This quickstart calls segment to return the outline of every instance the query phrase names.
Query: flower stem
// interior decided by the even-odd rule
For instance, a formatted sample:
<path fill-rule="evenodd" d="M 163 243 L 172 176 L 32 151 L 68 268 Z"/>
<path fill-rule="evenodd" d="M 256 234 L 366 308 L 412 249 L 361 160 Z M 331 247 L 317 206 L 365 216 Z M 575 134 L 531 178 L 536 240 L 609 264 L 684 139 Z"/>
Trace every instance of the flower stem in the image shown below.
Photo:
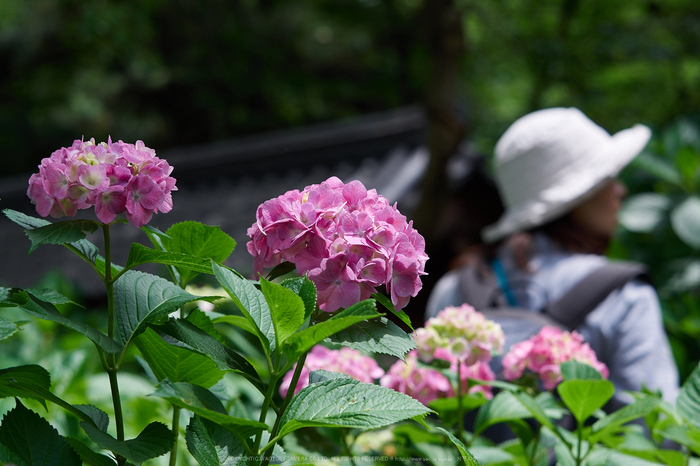
<path fill-rule="evenodd" d="M 102 226 L 105 252 L 105 262 L 104 281 L 106 288 L 107 297 L 108 325 L 108 337 L 114 339 L 116 327 L 114 296 L 114 280 L 112 279 L 111 246 L 110 240 L 109 225 L 105 224 Z M 121 441 L 125 440 L 124 429 L 124 423 L 117 376 L 117 372 L 119 367 L 115 353 L 107 355 L 107 370 L 109 378 L 115 416 L 117 439 Z M 125 459 L 118 457 L 118 464 L 125 464 Z"/>
<path fill-rule="evenodd" d="M 179 433 L 179 426 L 180 414 L 181 408 L 177 406 L 173 405 L 173 411 L 172 430 L 175 435 L 175 439 L 174 443 L 173 448 L 170 453 L 169 466 L 176 466 L 177 460 L 177 449 Z"/>
<path fill-rule="evenodd" d="M 457 436 L 460 441 L 463 441 L 464 421 L 462 393 L 461 368 L 461 361 L 458 361 L 457 364 L 457 414 L 458 418 L 457 431 Z"/>

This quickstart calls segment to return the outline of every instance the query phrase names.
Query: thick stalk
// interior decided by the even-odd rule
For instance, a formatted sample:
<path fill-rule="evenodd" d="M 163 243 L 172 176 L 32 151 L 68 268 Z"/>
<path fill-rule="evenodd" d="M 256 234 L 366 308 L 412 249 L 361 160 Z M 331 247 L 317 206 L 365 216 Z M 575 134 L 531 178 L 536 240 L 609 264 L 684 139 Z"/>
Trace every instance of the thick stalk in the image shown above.
<path fill-rule="evenodd" d="M 287 392 L 282 405 L 276 418 L 273 428 L 270 432 L 270 438 L 275 439 L 279 430 L 281 419 L 289 404 L 294 395 L 295 389 L 298 383 L 308 352 L 303 353 L 297 362 L 296 367 Z M 270 462 L 272 453 L 274 450 L 274 443 L 271 448 L 272 451 L 270 455 L 265 455 L 260 466 L 267 466 Z"/>
<path fill-rule="evenodd" d="M 172 451 L 170 452 L 169 466 L 176 466 L 177 460 L 177 450 L 179 434 L 179 424 L 180 414 L 181 408 L 173 405 L 173 411 L 172 430 L 175 435 L 175 439 Z"/>
<path fill-rule="evenodd" d="M 461 361 L 458 361 L 457 366 L 457 413 L 458 418 L 457 431 L 457 437 L 460 441 L 464 441 L 463 437 L 464 425 L 464 421 L 462 393 L 461 368 Z"/>
<path fill-rule="evenodd" d="M 114 339 L 116 327 L 115 322 L 114 287 L 114 282 L 112 278 L 111 261 L 111 248 L 109 226 L 105 224 L 102 228 L 103 232 L 105 253 L 105 265 L 104 282 L 106 286 L 108 314 L 108 337 Z M 107 354 L 108 372 L 115 416 L 117 439 L 121 441 L 125 440 L 124 429 L 124 422 L 117 378 L 118 365 L 116 361 L 116 354 Z M 121 465 L 125 464 L 125 459 L 117 457 L 118 464 Z"/>
<path fill-rule="evenodd" d="M 578 428 L 578 440 L 577 453 L 576 462 L 577 466 L 581 465 L 582 440 L 582 428 L 583 426 L 581 421 L 577 426 Z"/>

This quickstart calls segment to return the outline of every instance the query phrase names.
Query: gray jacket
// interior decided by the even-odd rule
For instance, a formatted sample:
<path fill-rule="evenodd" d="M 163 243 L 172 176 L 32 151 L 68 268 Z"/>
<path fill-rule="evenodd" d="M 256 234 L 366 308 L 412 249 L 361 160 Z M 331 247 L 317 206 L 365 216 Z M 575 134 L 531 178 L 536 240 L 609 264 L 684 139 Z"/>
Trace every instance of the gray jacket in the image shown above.
<path fill-rule="evenodd" d="M 679 390 L 679 376 L 663 326 L 660 306 L 657 294 L 652 286 L 642 281 L 632 280 L 621 288 L 613 292 L 588 315 L 585 322 L 577 329 L 594 350 L 600 361 L 608 366 L 610 373 L 609 379 L 616 385 L 616 398 L 622 402 L 628 402 L 632 399 L 621 392 L 627 390 L 638 391 L 643 384 L 650 389 L 662 391 L 663 399 L 674 402 Z M 530 264 L 532 270 L 528 273 L 516 266 L 509 249 L 504 247 L 499 254 L 509 285 L 520 307 L 536 311 L 542 309 L 548 301 L 558 299 L 580 280 L 605 263 L 606 257 L 590 254 L 573 254 L 558 247 L 544 234 L 536 234 L 533 239 L 533 252 Z M 439 280 L 430 295 L 426 312 L 426 319 L 435 315 L 444 307 L 461 305 L 463 301 L 459 291 L 458 276 L 457 272 L 449 272 Z"/>

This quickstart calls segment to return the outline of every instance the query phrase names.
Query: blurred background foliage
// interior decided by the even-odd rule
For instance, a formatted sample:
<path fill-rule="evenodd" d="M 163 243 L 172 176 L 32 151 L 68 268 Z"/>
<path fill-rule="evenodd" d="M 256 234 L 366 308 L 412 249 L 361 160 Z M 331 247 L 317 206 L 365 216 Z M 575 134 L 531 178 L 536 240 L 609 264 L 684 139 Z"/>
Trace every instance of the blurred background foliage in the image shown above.
<path fill-rule="evenodd" d="M 0 0 L 0 177 L 32 172 L 43 157 L 78 138 L 142 140 L 157 150 L 336 119 L 420 103 L 428 116 L 428 140 L 433 155 L 415 224 L 431 243 L 431 229 L 448 195 L 443 178 L 448 157 L 466 137 L 488 156 L 497 138 L 514 119 L 529 111 L 548 106 L 577 106 L 611 133 L 641 122 L 655 129 L 654 141 L 635 164 L 646 171 L 630 169 L 623 175 L 632 195 L 623 214 L 621 233 L 610 254 L 650 264 L 663 302 L 667 326 L 684 376 L 700 357 L 700 303 L 696 297 L 700 279 L 700 147 L 697 116 L 700 105 L 700 3 L 694 0 L 215 0 L 204 2 L 192 0 Z M 439 278 L 440 269 L 432 269 L 430 277 Z"/>

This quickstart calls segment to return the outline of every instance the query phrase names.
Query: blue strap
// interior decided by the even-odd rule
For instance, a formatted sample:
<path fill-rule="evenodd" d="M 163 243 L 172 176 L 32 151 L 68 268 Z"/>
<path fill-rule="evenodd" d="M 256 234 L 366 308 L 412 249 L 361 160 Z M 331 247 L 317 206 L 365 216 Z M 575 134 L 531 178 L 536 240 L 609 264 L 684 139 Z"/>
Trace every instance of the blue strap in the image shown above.
<path fill-rule="evenodd" d="M 517 307 L 518 305 L 517 301 L 508 283 L 504 268 L 502 263 L 499 258 L 494 258 L 491 265 L 496 277 L 497 283 L 499 287 L 503 293 L 507 301 L 509 306 L 513 307 Z"/>

